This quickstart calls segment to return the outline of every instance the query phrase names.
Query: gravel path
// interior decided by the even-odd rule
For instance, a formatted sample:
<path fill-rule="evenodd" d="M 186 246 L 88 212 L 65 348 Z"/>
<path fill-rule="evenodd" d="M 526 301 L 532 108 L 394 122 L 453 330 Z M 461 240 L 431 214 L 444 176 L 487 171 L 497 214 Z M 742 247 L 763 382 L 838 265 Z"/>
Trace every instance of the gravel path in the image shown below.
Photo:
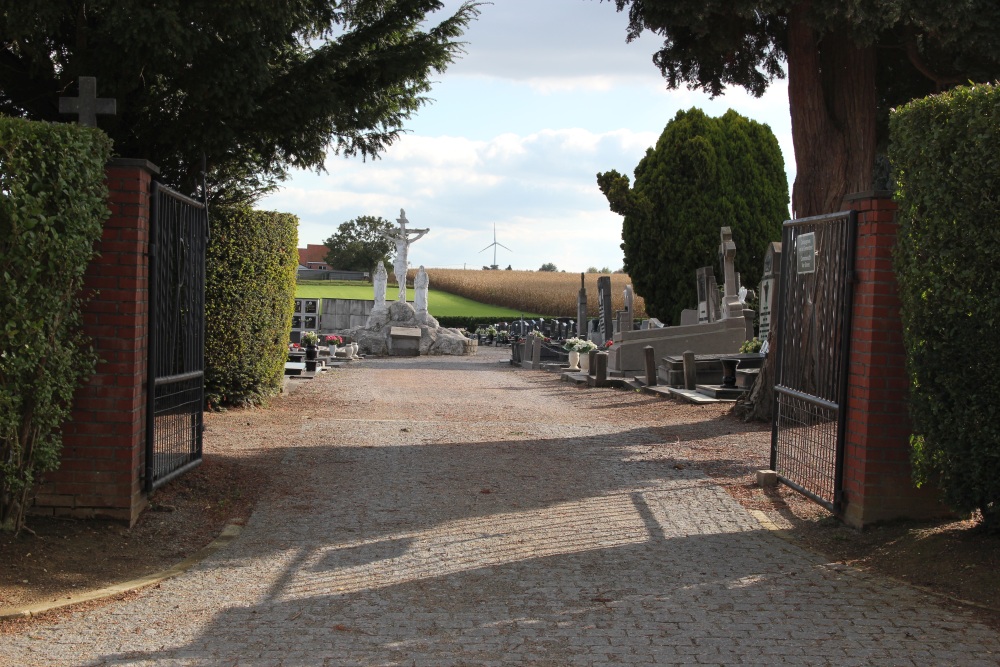
<path fill-rule="evenodd" d="M 691 466 L 670 464 L 696 441 L 711 448 L 714 436 L 698 431 L 711 426 L 721 442 L 733 436 L 722 412 L 666 403 L 670 418 L 652 423 L 634 409 L 617 415 L 571 386 L 551 381 L 552 375 L 503 367 L 492 349 L 474 357 L 363 361 L 298 388 L 292 398 L 316 407 L 273 437 L 286 448 L 278 478 L 237 541 L 187 573 L 135 597 L 0 638 L 0 665 L 133 665 L 348 666 L 746 664 L 845 665 L 999 665 L 1000 636 L 969 618 L 943 610 L 912 589 L 829 564 L 771 534 L 716 484 Z"/>

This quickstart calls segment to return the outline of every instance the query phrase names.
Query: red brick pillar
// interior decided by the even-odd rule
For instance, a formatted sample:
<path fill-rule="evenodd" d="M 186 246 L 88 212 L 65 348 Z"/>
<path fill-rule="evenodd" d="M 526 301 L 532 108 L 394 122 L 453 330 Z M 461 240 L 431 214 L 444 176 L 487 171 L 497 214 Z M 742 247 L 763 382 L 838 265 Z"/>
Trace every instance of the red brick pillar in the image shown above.
<path fill-rule="evenodd" d="M 70 421 L 64 426 L 61 468 L 46 475 L 36 500 L 34 512 L 79 517 L 107 517 L 134 523 L 146 503 L 141 484 L 144 460 L 148 317 L 148 266 L 150 179 L 159 169 L 145 160 L 116 159 L 109 163 L 107 170 L 110 214 L 96 247 L 100 255 L 89 264 L 84 281 L 84 295 L 90 297 L 83 310 L 84 332 L 91 337 L 99 359 L 95 373 L 86 385 L 77 392 Z"/>
<path fill-rule="evenodd" d="M 946 510 L 936 502 L 936 492 L 928 488 L 916 489 L 912 479 L 909 439 L 911 432 L 908 410 L 909 381 L 906 371 L 898 289 L 892 261 L 898 228 L 896 216 L 897 206 L 888 193 L 863 193 L 848 197 L 844 207 L 858 211 L 852 332 L 848 379 L 847 426 L 844 464 L 845 522 L 858 527 L 901 517 L 916 518 L 943 514 Z"/>

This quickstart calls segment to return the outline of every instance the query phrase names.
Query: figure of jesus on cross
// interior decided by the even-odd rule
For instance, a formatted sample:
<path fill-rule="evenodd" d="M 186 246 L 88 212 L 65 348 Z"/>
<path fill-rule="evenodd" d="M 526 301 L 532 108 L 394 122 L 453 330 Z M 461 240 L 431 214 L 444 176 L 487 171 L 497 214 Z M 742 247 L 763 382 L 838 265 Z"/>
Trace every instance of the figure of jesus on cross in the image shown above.
<path fill-rule="evenodd" d="M 401 209 L 398 221 L 400 228 L 391 232 L 380 232 L 381 236 L 393 242 L 397 248 L 393 265 L 395 274 L 399 287 L 398 301 L 406 303 L 406 281 L 408 265 L 407 257 L 409 245 L 425 235 L 430 229 L 415 229 L 409 230 L 405 227 L 408 222 L 405 215 L 405 210 Z"/>

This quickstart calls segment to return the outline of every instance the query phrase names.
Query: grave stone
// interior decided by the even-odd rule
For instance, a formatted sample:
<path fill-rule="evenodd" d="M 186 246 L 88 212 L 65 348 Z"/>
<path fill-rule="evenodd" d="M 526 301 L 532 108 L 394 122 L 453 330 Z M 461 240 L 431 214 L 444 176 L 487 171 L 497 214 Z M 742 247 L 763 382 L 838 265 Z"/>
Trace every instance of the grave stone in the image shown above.
<path fill-rule="evenodd" d="M 578 294 L 577 323 L 577 336 L 583 338 L 587 337 L 587 294 L 585 284 L 585 274 L 581 272 L 581 287 Z"/>
<path fill-rule="evenodd" d="M 698 303 L 697 318 L 697 323 L 707 323 L 716 321 L 714 309 L 714 295 L 716 287 L 713 268 L 709 266 L 698 268 L 696 272 Z"/>
<path fill-rule="evenodd" d="M 632 284 L 627 284 L 624 289 L 624 310 L 625 316 L 619 327 L 619 331 L 630 331 L 634 330 L 634 306 L 633 308 L 634 294 Z"/>
<path fill-rule="evenodd" d="M 739 300 L 738 292 L 740 287 L 735 269 L 736 246 L 732 239 L 732 232 L 730 227 L 722 227 L 720 231 L 720 241 L 719 252 L 724 274 L 724 292 L 721 311 L 723 319 L 738 317 L 743 317 L 743 306 Z"/>
<path fill-rule="evenodd" d="M 780 276 L 782 246 L 781 242 L 773 242 L 768 244 L 765 254 L 763 273 L 760 286 L 759 335 L 761 341 L 767 340 L 771 329 L 773 315 L 776 311 Z"/>
<path fill-rule="evenodd" d="M 598 279 L 598 293 L 599 307 L 600 331 L 604 341 L 612 339 L 614 333 L 611 288 L 611 280 L 610 276 L 600 276 Z"/>

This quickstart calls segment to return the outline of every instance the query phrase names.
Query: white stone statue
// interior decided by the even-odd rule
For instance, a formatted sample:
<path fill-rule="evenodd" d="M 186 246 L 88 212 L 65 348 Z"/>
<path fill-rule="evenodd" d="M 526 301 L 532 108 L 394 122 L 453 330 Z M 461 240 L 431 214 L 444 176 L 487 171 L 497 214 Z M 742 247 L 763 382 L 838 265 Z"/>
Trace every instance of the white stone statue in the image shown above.
<path fill-rule="evenodd" d="M 428 309 L 429 279 L 425 268 L 421 265 L 415 277 L 414 283 L 415 293 L 415 306 L 418 316 L 427 313 Z"/>
<path fill-rule="evenodd" d="M 379 232 L 383 237 L 393 242 L 397 248 L 393 265 L 395 274 L 399 287 L 398 301 L 405 303 L 406 299 L 406 278 L 408 265 L 407 258 L 409 245 L 425 235 L 430 229 L 417 229 L 409 230 L 405 227 L 408 221 L 405 216 L 405 211 L 401 208 L 400 217 L 397 221 L 400 227 L 398 231 L 388 232 Z"/>
<path fill-rule="evenodd" d="M 386 296 L 388 276 L 383 263 L 379 260 L 373 280 L 374 290 L 374 298 L 375 304 L 374 309 L 380 311 L 386 309 Z"/>
<path fill-rule="evenodd" d="M 631 284 L 627 284 L 624 289 L 624 308 L 631 314 L 633 310 L 633 289 Z"/>

